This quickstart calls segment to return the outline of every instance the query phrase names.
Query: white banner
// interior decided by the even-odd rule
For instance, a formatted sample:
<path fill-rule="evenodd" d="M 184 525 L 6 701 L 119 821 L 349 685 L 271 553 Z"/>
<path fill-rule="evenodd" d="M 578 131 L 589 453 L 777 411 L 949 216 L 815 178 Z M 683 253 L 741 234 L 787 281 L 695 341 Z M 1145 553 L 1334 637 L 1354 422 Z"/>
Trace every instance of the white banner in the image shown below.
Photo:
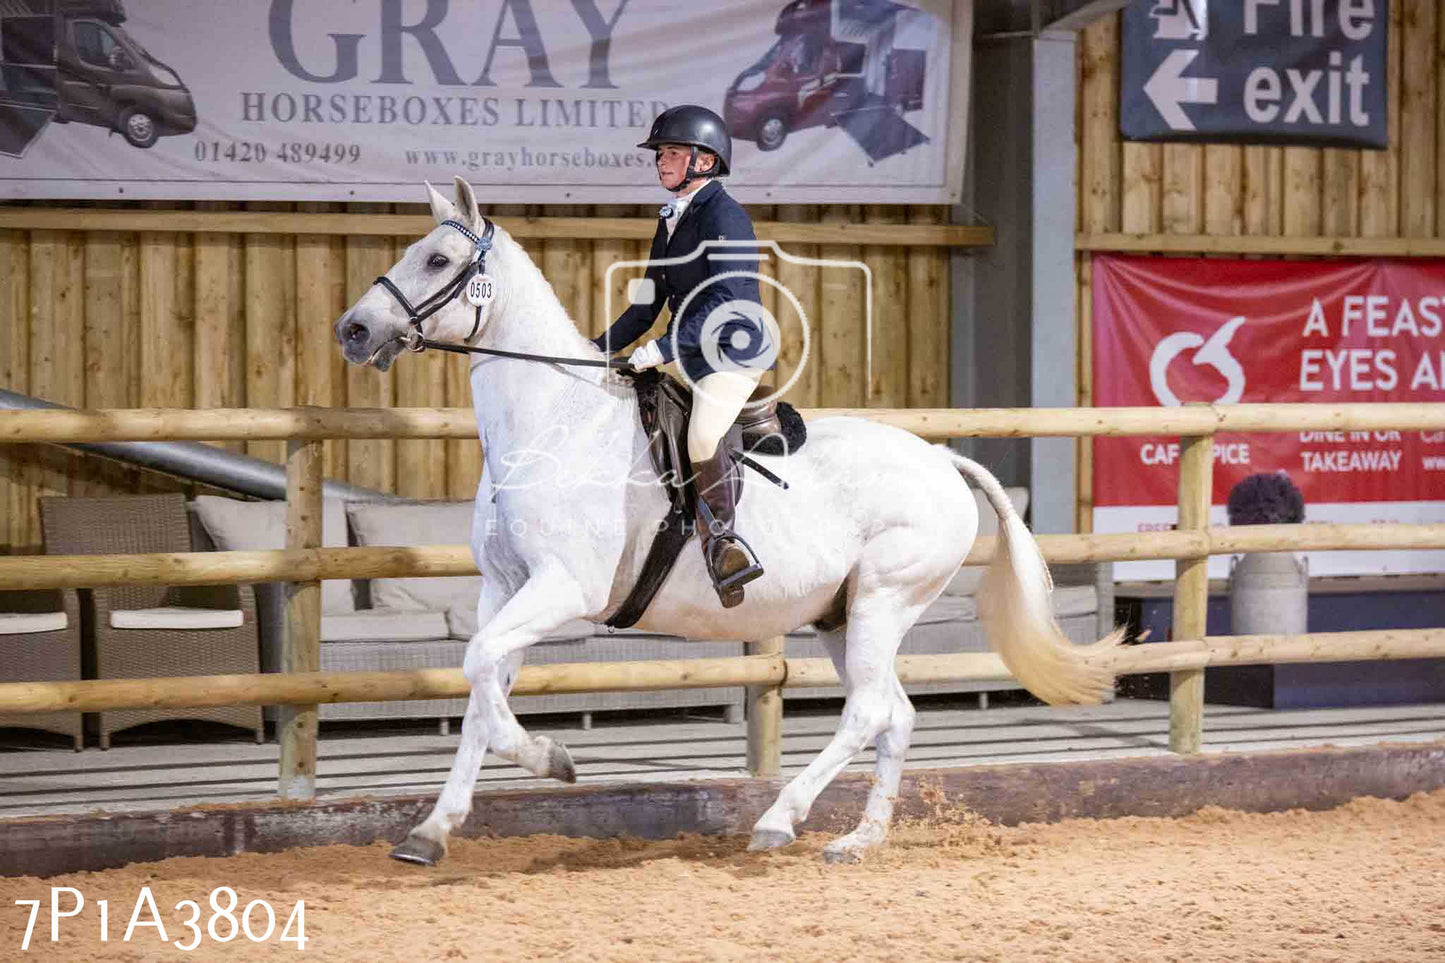
<path fill-rule="evenodd" d="M 9 198 L 126 198 L 416 201 L 421 180 L 467 176 L 485 201 L 549 203 L 650 203 L 658 194 L 650 152 L 636 149 L 659 111 L 678 103 L 701 103 L 725 116 L 734 139 L 731 192 L 748 203 L 951 203 L 959 197 L 965 141 L 972 0 L 739 0 L 723 5 L 652 0 L 0 0 L 0 195 Z"/>

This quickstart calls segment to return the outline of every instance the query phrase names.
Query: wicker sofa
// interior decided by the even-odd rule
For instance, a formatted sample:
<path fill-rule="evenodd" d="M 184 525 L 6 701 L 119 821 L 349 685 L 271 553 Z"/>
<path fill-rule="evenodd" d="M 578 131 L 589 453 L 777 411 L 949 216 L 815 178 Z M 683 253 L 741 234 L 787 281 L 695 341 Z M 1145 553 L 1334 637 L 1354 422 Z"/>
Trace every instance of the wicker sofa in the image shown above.
<path fill-rule="evenodd" d="M 475 630 L 480 577 L 419 577 L 323 582 L 320 667 L 324 671 L 366 671 L 461 667 L 467 642 Z M 323 511 L 323 545 L 401 546 L 462 543 L 469 539 L 473 507 L 470 501 L 354 502 L 326 499 Z M 526 652 L 527 665 L 587 661 L 630 661 L 743 655 L 741 642 L 679 643 L 669 637 L 633 632 L 611 634 L 591 623 L 578 621 L 565 626 Z M 518 714 L 626 709 L 715 707 L 723 709 L 728 718 L 740 719 L 745 692 L 741 687 L 634 692 L 516 696 L 511 705 Z M 279 548 L 284 544 L 284 503 L 244 502 L 219 496 L 199 496 L 192 505 L 197 535 L 209 548 L 228 550 Z M 318 709 L 322 720 L 435 719 L 445 733 L 449 720 L 465 713 L 465 699 L 328 704 Z M 279 671 L 284 619 L 284 593 L 281 585 L 256 584 L 263 671 Z"/>
<path fill-rule="evenodd" d="M 79 603 L 88 627 L 85 633 L 93 647 L 94 678 L 109 679 L 251 673 L 259 670 L 255 603 L 249 586 L 225 585 L 197 586 L 124 585 L 82 589 Z M 188 524 L 185 497 L 179 494 L 92 497 L 41 497 L 40 506 L 46 553 L 64 555 L 190 552 L 196 549 Z M 260 742 L 264 734 L 261 709 L 252 705 L 206 708 L 116 710 L 97 713 L 100 748 L 108 749 L 113 732 L 148 722 L 179 719 L 212 721 L 245 728 Z"/>
<path fill-rule="evenodd" d="M 323 584 L 321 668 L 330 672 L 459 667 L 474 628 L 479 576 L 332 581 Z M 350 502 L 328 499 L 323 514 L 324 545 L 402 546 L 459 543 L 469 538 L 473 507 L 470 501 Z M 682 642 L 674 637 L 635 630 L 614 632 L 588 622 L 573 622 L 526 651 L 527 664 L 720 657 L 744 654 L 741 642 Z M 514 697 L 512 704 L 517 714 L 625 709 L 721 707 L 729 720 L 741 720 L 745 690 L 735 687 L 644 692 L 592 693 Z M 901 655 L 988 650 L 977 616 L 972 595 L 983 570 L 965 567 L 904 639 Z M 284 543 L 284 505 L 202 496 L 193 505 L 203 534 L 217 549 L 275 548 Z M 1080 643 L 1098 638 L 1101 613 L 1112 615 L 1112 600 L 1104 600 L 1095 582 L 1099 571 L 1095 566 L 1056 567 L 1055 609 L 1066 634 Z M 465 699 L 321 705 L 321 719 L 437 719 L 445 732 L 448 719 L 464 714 Z M 281 586 L 256 585 L 264 672 L 279 669 L 283 623 Z M 910 685 L 912 693 L 995 691 L 1018 687 L 1006 682 Z M 788 635 L 786 650 L 791 657 L 825 655 L 809 626 Z M 982 534 L 996 531 L 996 516 L 978 493 Z M 835 688 L 786 690 L 789 698 L 817 698 L 842 694 Z M 1027 507 L 1026 489 L 1007 490 L 1020 513 Z"/>
<path fill-rule="evenodd" d="M 82 678 L 81 616 L 77 592 L 71 588 L 33 591 L 0 591 L 0 681 L 29 682 L 74 681 Z M 42 730 L 71 737 L 76 752 L 82 749 L 82 714 L 78 712 L 49 712 L 45 713 L 0 713 L 0 726 Z"/>

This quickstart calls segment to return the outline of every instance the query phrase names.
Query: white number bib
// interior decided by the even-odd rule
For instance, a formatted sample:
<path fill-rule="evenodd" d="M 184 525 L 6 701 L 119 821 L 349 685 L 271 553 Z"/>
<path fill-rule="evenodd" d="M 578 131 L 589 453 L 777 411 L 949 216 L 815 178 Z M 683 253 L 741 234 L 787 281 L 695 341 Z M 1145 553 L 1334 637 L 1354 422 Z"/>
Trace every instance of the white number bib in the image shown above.
<path fill-rule="evenodd" d="M 466 298 L 473 306 L 480 307 L 486 305 L 494 298 L 495 288 L 493 279 L 488 274 L 479 274 L 472 277 L 466 285 Z"/>

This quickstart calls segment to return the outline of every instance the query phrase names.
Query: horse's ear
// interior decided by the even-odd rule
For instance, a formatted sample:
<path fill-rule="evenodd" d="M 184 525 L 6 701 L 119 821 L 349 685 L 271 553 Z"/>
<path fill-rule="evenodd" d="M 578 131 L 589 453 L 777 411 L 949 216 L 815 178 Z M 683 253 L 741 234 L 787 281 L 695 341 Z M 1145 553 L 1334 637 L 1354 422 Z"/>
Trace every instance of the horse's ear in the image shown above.
<path fill-rule="evenodd" d="M 446 220 L 457 218 L 457 210 L 453 203 L 436 191 L 429 182 L 426 182 L 427 191 L 432 213 L 438 224 Z"/>
<path fill-rule="evenodd" d="M 454 179 L 456 194 L 456 207 L 464 219 L 464 223 L 474 227 L 480 223 L 480 211 L 472 187 L 464 178 L 457 175 Z"/>

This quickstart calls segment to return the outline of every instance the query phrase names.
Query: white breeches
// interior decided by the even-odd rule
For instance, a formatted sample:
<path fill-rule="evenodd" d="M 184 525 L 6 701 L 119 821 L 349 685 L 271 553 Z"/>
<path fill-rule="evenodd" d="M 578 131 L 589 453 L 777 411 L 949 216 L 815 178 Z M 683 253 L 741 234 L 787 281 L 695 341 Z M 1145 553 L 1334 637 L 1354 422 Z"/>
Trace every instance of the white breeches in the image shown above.
<path fill-rule="evenodd" d="M 712 458 L 721 439 L 735 420 L 755 388 L 763 372 L 759 369 L 755 374 L 748 372 L 713 372 L 698 381 L 694 390 L 694 401 L 689 423 L 688 438 L 688 456 L 694 464 Z"/>

